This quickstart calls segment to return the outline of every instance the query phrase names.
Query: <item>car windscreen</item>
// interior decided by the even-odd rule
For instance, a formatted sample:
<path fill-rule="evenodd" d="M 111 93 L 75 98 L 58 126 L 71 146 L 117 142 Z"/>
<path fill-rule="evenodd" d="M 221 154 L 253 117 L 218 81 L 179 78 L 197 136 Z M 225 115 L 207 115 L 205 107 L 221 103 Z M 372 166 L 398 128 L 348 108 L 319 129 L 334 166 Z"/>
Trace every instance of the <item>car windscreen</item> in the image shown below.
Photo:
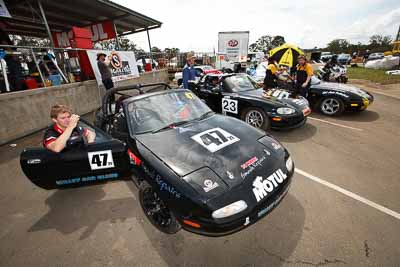
<path fill-rule="evenodd" d="M 146 133 L 158 130 L 169 125 L 180 124 L 184 122 L 189 122 L 197 119 L 201 117 L 205 114 L 211 112 L 207 105 L 202 102 L 198 97 L 189 91 L 173 91 L 165 93 L 158 94 L 138 99 L 128 104 L 128 121 L 130 125 L 130 128 L 134 135 Z"/>
<path fill-rule="evenodd" d="M 251 79 L 246 75 L 234 75 L 236 76 L 232 76 L 225 78 L 224 82 L 226 86 L 232 90 L 234 92 L 238 92 L 252 90 L 258 89 L 255 81 Z"/>

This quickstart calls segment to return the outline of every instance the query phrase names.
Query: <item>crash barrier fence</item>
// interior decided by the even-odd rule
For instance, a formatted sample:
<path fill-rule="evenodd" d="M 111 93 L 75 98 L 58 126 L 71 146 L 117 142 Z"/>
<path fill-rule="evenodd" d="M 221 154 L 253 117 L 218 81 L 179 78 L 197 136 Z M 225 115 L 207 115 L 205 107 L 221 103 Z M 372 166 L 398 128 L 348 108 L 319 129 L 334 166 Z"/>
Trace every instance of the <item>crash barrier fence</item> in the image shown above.
<path fill-rule="evenodd" d="M 85 54 L 87 49 L 70 48 L 35 47 L 29 46 L 0 45 L 0 92 L 19 91 L 25 89 L 31 89 L 91 80 L 91 78 L 85 75 L 80 64 L 80 55 Z M 208 65 L 215 66 L 216 56 L 214 52 L 136 52 L 135 56 L 139 73 L 164 69 L 168 69 L 170 73 L 181 71 L 186 63 L 188 54 L 195 55 L 195 63 L 199 65 Z M 145 67 L 150 64 L 150 68 Z"/>
<path fill-rule="evenodd" d="M 186 63 L 188 55 L 193 55 L 195 60 L 195 64 L 200 65 L 209 65 L 215 67 L 216 59 L 216 54 L 213 52 L 151 52 L 153 53 L 145 52 L 139 52 L 135 54 L 138 61 L 146 62 L 150 62 L 150 58 L 154 59 L 153 60 L 153 67 L 160 69 L 168 68 L 169 72 L 173 72 L 182 70 Z"/>
<path fill-rule="evenodd" d="M 83 81 L 90 78 L 86 77 L 82 74 L 79 58 L 79 53 L 86 53 L 86 49 L 72 48 L 62 48 L 40 47 L 24 46 L 0 45 L 0 57 L 1 61 L 0 76 L 0 88 L 1 92 L 19 91 L 26 89 L 32 89 L 52 86 Z"/>

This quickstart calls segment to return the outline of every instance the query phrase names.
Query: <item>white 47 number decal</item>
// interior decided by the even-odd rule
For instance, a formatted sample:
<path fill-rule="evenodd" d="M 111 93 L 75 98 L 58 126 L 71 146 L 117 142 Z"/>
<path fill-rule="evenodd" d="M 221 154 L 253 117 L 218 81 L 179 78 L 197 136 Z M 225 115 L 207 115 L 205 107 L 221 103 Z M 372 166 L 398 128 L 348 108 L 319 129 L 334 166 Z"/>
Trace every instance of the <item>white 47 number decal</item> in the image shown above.
<path fill-rule="evenodd" d="M 113 168 L 114 166 L 113 158 L 111 150 L 107 150 L 105 151 L 88 152 L 88 157 L 90 166 L 92 170 L 105 169 L 109 168 Z"/>
<path fill-rule="evenodd" d="M 225 131 L 220 128 L 214 128 L 209 130 L 208 130 L 191 137 L 192 139 L 204 147 L 212 153 L 217 151 L 223 148 L 240 140 L 240 139 L 233 135 Z"/>
<path fill-rule="evenodd" d="M 227 98 L 222 98 L 222 111 L 224 112 L 228 112 L 238 114 L 238 101 L 236 100 L 231 99 Z"/>

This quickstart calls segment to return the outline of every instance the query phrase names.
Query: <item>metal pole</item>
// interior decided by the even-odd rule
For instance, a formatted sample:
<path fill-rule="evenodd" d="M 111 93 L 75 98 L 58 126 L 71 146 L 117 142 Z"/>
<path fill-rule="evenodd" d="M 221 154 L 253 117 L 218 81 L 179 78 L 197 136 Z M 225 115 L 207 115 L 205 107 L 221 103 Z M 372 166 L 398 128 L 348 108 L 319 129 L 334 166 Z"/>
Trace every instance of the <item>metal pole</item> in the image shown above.
<path fill-rule="evenodd" d="M 30 49 L 33 57 L 33 59 L 35 63 L 35 64 L 40 76 L 44 87 L 46 87 L 46 84 L 44 80 L 43 75 L 38 64 L 36 57 L 32 48 Z"/>
<path fill-rule="evenodd" d="M 146 32 L 147 31 L 148 42 L 149 46 L 150 54 L 149 53 L 150 58 L 151 66 L 153 66 L 153 60 L 151 48 L 150 38 L 149 34 L 149 30 L 147 28 Z M 153 71 L 153 68 L 152 69 Z"/>
<path fill-rule="evenodd" d="M 41 2 L 40 0 L 37 0 L 38 4 L 41 14 L 42 17 L 48 34 L 49 36 L 50 41 L 51 45 L 54 48 L 55 47 L 53 38 L 47 21 L 44 11 L 42 7 Z"/>
<path fill-rule="evenodd" d="M 120 50 L 120 47 L 118 34 L 116 26 L 114 22 L 113 23 L 114 29 L 116 37 L 115 36 L 116 42 L 116 50 Z"/>

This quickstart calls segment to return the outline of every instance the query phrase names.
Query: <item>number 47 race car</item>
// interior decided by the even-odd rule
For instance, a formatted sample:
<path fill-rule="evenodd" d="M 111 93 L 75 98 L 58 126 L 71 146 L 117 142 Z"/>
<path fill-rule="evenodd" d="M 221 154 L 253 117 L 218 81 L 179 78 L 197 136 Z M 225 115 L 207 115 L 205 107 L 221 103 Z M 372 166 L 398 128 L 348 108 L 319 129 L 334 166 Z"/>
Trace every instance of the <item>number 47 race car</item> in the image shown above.
<path fill-rule="evenodd" d="M 195 95 L 189 90 L 164 90 L 157 92 L 143 92 L 142 88 L 148 86 L 163 86 L 169 88 L 167 84 L 151 84 L 110 89 L 105 95 L 102 107 L 96 123 L 100 128 L 81 121 L 80 126 L 90 128 L 96 132 L 96 139 L 94 143 L 70 142 L 68 147 L 60 153 L 54 153 L 42 148 L 27 148 L 21 153 L 20 162 L 22 169 L 31 182 L 44 189 L 61 189 L 88 185 L 111 180 L 130 179 L 138 186 L 140 204 L 149 221 L 162 232 L 172 234 L 183 228 L 194 233 L 212 236 L 221 236 L 236 232 L 258 221 L 274 209 L 280 202 L 288 191 L 294 171 L 294 164 L 287 150 L 276 140 L 261 130 L 255 128 L 235 118 L 215 114 Z M 121 95 L 114 107 L 110 100 L 112 95 Z M 132 96 L 122 93 L 133 89 L 140 95 Z"/>

